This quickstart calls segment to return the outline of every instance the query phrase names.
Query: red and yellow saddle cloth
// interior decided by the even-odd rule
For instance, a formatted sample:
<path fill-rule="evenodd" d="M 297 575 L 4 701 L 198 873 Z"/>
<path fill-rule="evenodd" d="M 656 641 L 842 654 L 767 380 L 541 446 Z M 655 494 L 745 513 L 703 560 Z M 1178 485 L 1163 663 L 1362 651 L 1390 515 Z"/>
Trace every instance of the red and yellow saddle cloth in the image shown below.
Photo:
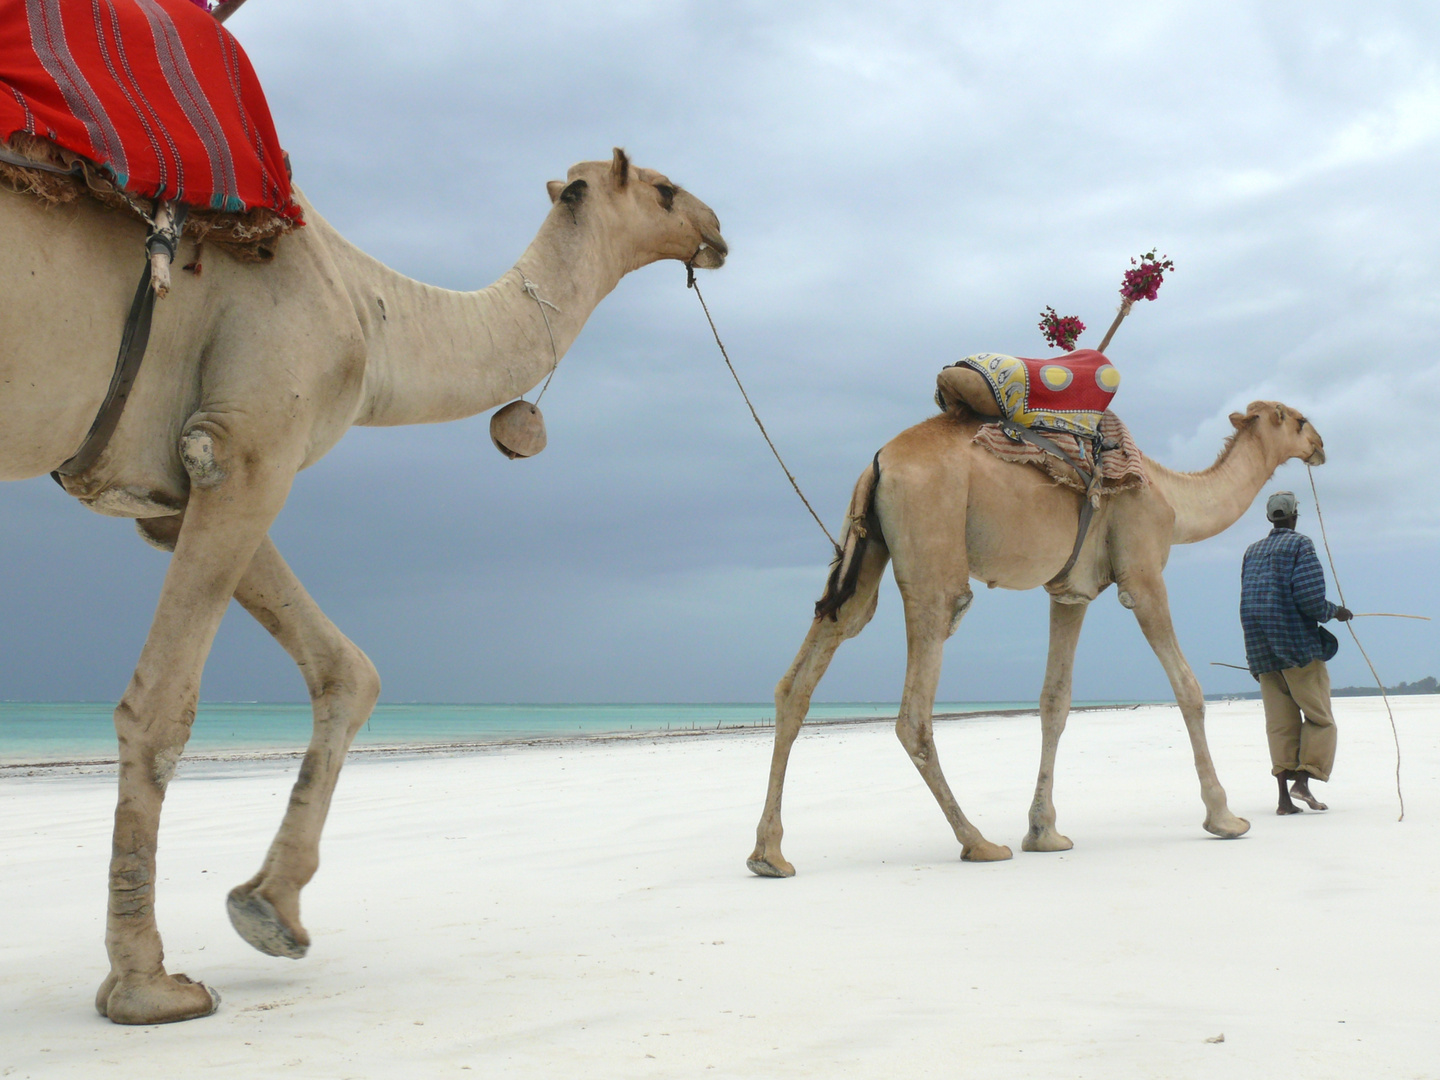
<path fill-rule="evenodd" d="M 1101 415 L 1106 411 L 1120 384 L 1120 374 L 1101 352 L 1081 349 L 1050 360 L 1021 358 L 995 353 L 980 353 L 965 358 L 954 366 L 969 368 L 985 380 L 1002 416 L 1024 426 L 1093 437 L 1098 433 Z"/>
<path fill-rule="evenodd" d="M 21 132 L 50 141 L 97 164 L 118 187 L 136 196 L 174 200 L 196 208 L 234 215 L 261 207 L 302 225 L 264 94 L 246 55 L 230 33 L 191 0 L 0 0 L 0 143 Z"/>

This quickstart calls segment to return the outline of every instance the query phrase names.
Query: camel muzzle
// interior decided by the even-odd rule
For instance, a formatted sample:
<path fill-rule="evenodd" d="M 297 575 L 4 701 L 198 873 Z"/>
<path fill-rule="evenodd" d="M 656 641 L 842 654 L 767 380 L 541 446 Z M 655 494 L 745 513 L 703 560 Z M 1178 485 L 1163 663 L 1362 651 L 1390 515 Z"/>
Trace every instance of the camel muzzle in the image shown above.
<path fill-rule="evenodd" d="M 691 261 L 691 265 L 704 269 L 718 269 L 723 265 L 728 254 L 728 246 L 718 233 L 702 233 L 702 241 Z"/>
<path fill-rule="evenodd" d="M 1304 459 L 1307 466 L 1314 466 L 1323 465 L 1326 460 L 1325 452 L 1322 447 L 1316 449 L 1308 458 Z"/>

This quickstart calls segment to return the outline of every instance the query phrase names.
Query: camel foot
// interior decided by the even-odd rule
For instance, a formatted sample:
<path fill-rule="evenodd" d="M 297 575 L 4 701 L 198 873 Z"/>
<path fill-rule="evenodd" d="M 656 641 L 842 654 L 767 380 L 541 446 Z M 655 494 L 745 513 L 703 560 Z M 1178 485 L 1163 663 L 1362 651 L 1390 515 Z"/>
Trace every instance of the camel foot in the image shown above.
<path fill-rule="evenodd" d="M 795 876 L 795 867 L 779 855 L 767 856 L 757 849 L 747 860 L 746 864 L 749 870 L 758 876 L 776 878 L 786 878 Z"/>
<path fill-rule="evenodd" d="M 255 892 L 253 886 L 246 884 L 232 889 L 227 898 L 227 911 L 232 925 L 243 940 L 267 955 L 298 959 L 306 955 L 310 942 L 309 936 L 303 927 L 285 920 L 270 901 Z"/>
<path fill-rule="evenodd" d="M 1067 837 L 1057 832 L 1052 828 L 1048 827 L 1042 830 L 1032 829 L 1022 840 L 1022 850 L 1029 852 L 1056 852 L 1070 850 L 1073 846 L 1073 842 Z"/>
<path fill-rule="evenodd" d="M 182 974 L 128 975 L 122 978 L 112 973 L 102 983 L 96 997 L 96 1009 L 101 1014 L 117 1024 L 144 1025 L 177 1022 L 211 1015 L 218 1009 L 221 999 L 219 992 Z"/>
<path fill-rule="evenodd" d="M 1248 832 L 1251 823 L 1226 811 L 1222 814 L 1207 817 L 1203 825 L 1205 830 L 1215 836 L 1226 839 L 1238 838 Z"/>
<path fill-rule="evenodd" d="M 981 839 L 971 844 L 963 846 L 961 857 L 963 861 L 979 862 L 999 861 L 1010 860 L 1013 856 L 1013 852 L 1008 846 L 995 844 Z"/>

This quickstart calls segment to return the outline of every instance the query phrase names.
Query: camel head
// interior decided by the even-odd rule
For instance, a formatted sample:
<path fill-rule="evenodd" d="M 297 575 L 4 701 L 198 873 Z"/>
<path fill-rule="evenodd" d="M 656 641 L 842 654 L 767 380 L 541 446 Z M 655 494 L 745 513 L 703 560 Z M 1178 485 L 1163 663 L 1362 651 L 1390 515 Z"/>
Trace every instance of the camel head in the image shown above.
<path fill-rule="evenodd" d="M 1250 404 L 1244 414 L 1232 413 L 1229 418 L 1238 433 L 1252 432 L 1266 447 L 1271 457 L 1278 465 L 1292 458 L 1299 458 L 1309 465 L 1320 465 L 1326 462 L 1322 438 L 1304 415 L 1297 410 L 1278 402 L 1256 401 Z"/>
<path fill-rule="evenodd" d="M 698 268 L 715 269 L 723 265 L 728 252 L 716 214 L 704 203 L 656 171 L 632 165 L 623 149 L 616 148 L 610 162 L 583 162 L 570 167 L 566 181 L 550 181 L 546 187 L 557 210 L 568 211 L 572 224 L 595 230 L 605 242 L 621 249 L 616 252 L 629 271 L 662 259 L 676 259 Z"/>

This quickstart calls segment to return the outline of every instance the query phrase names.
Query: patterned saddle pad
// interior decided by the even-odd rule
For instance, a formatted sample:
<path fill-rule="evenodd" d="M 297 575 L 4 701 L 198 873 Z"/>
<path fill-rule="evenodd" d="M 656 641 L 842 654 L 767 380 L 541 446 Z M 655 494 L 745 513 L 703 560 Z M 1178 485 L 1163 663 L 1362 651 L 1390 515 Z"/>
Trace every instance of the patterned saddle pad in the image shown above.
<path fill-rule="evenodd" d="M 1142 455 L 1126 425 L 1112 412 L 1104 411 L 1097 426 L 1102 449 L 1099 455 L 1100 495 L 1107 496 L 1123 491 L 1146 486 L 1149 482 Z M 999 422 L 980 425 L 972 441 L 1001 460 L 1036 466 L 1060 485 L 1085 493 L 1087 487 L 1068 462 L 1031 443 L 1014 439 L 1004 431 Z M 1073 459 L 1094 468 L 1095 443 L 1090 439 L 1063 433 L 1047 433 L 1050 440 Z"/>
<path fill-rule="evenodd" d="M 1076 350 L 1062 357 L 1045 360 L 1021 358 L 995 353 L 982 353 L 966 357 L 956 364 L 974 370 L 987 382 L 1002 415 L 1015 423 L 1044 430 L 1063 432 L 1093 438 L 1098 433 L 1101 415 L 1106 411 L 1120 384 L 1120 374 L 1102 353 L 1094 350 Z"/>
<path fill-rule="evenodd" d="M 0 142 L 27 136 L 47 141 L 95 163 L 116 186 L 137 197 L 174 199 L 197 209 L 234 214 L 255 210 L 279 215 L 285 228 L 302 223 L 266 100 L 246 55 L 228 31 L 190 0 L 0 0 Z"/>

